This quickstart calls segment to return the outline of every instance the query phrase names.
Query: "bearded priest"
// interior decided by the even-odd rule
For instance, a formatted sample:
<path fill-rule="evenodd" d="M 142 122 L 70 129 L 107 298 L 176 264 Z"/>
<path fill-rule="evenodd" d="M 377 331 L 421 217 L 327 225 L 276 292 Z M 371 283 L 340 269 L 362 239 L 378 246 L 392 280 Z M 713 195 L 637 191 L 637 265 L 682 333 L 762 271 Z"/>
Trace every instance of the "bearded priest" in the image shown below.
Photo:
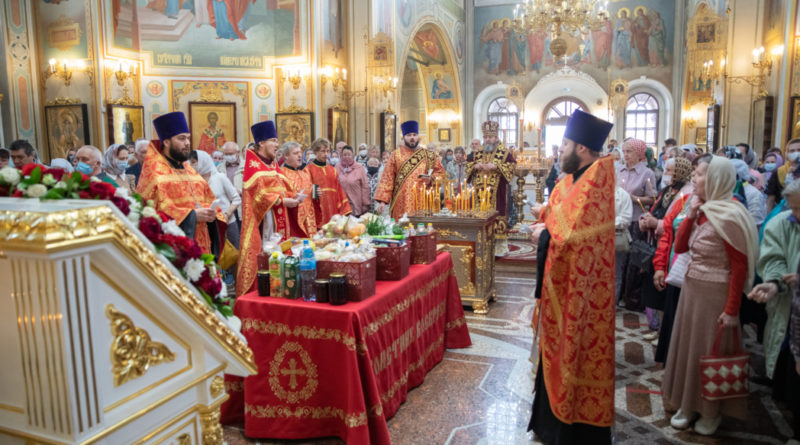
<path fill-rule="evenodd" d="M 538 243 L 537 275 L 543 279 L 537 281 L 535 292 L 537 300 L 533 323 L 535 332 L 534 345 L 538 347 L 532 416 L 529 427 L 541 441 L 550 444 L 612 444 L 611 427 L 614 421 L 615 324 L 614 255 L 607 254 L 614 251 L 614 209 L 615 171 L 612 157 L 600 157 L 604 143 L 612 127 L 610 123 L 578 110 L 568 120 L 562 144 L 562 170 L 566 175 L 555 187 L 546 206 L 534 208 L 534 216 L 540 219 L 533 227 L 533 240 Z"/>
<path fill-rule="evenodd" d="M 445 178 L 445 171 L 440 158 L 434 151 L 418 148 L 420 138 L 418 134 L 419 124 L 415 121 L 407 121 L 401 124 L 401 128 L 403 135 L 403 145 L 394 151 L 385 165 L 383 174 L 376 190 L 374 198 L 377 203 L 376 210 L 379 214 L 384 212 L 386 205 L 389 205 L 389 211 L 392 217 L 399 220 L 405 212 L 409 214 L 416 212 L 414 192 L 417 188 L 426 188 L 431 186 L 435 180 Z"/>
<path fill-rule="evenodd" d="M 207 182 L 188 164 L 189 155 L 192 150 L 188 125 L 185 116 L 182 112 L 173 112 L 162 115 L 152 121 L 159 139 L 150 141 L 145 157 L 136 191 L 146 200 L 153 200 L 157 209 L 176 221 L 187 237 L 195 239 L 203 253 L 211 253 L 218 258 L 224 243 L 227 224 L 219 206 L 212 208 L 215 197 Z"/>
<path fill-rule="evenodd" d="M 251 130 L 255 147 L 245 150 L 242 196 L 242 219 L 241 252 L 236 287 L 236 295 L 240 296 L 255 289 L 258 269 L 257 255 L 262 252 L 262 240 L 268 239 L 274 234 L 279 234 L 282 240 L 289 237 L 289 225 L 287 215 L 287 207 L 296 207 L 299 203 L 294 197 L 294 190 L 275 161 L 278 144 L 276 128 L 271 120 L 252 125 Z"/>

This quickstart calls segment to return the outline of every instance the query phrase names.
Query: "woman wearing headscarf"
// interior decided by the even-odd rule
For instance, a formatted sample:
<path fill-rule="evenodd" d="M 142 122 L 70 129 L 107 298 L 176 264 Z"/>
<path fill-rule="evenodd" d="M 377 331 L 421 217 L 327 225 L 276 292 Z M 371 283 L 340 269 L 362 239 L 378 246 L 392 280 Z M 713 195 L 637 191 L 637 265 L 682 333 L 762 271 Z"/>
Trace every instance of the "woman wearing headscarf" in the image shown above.
<path fill-rule="evenodd" d="M 746 162 L 740 159 L 732 159 L 731 161 L 737 173 L 737 185 L 734 191 L 734 197 L 743 195 L 745 199 L 743 204 L 745 204 L 752 216 L 757 227 L 761 226 L 765 219 L 767 214 L 765 200 L 763 194 L 759 191 L 750 183 L 752 180 L 749 167 Z"/>
<path fill-rule="evenodd" d="M 691 162 L 683 158 L 671 158 L 666 161 L 664 173 L 662 177 L 662 183 L 664 187 L 647 213 L 643 214 L 639 221 L 639 227 L 642 232 L 648 232 L 651 239 L 659 240 L 664 231 L 663 220 L 674 202 L 681 199 L 682 195 L 691 194 L 690 178 L 692 170 Z M 659 312 L 664 310 L 664 290 L 656 288 L 653 283 L 654 269 L 644 273 L 642 288 L 643 302 L 646 309 L 648 324 L 653 333 L 644 339 L 656 341 L 660 324 L 660 317 Z"/>
<path fill-rule="evenodd" d="M 723 157 L 703 155 L 692 177 L 695 194 L 677 234 L 675 252 L 679 254 L 689 252 L 690 257 L 681 292 L 662 385 L 665 410 L 678 410 L 669 422 L 675 429 L 686 429 L 699 413 L 700 418 L 693 427 L 698 434 L 713 435 L 721 423 L 723 414 L 743 419 L 746 415 L 747 399 L 741 398 L 713 401 L 703 400 L 700 376 L 700 357 L 711 353 L 719 325 L 730 329 L 739 327 L 739 312 L 742 291 L 749 292 L 752 285 L 758 252 L 757 230 L 750 214 L 742 205 L 732 200 L 736 179 L 736 172 L 731 161 Z M 730 330 L 723 330 L 720 355 L 729 354 L 742 345 L 734 345 Z"/>
<path fill-rule="evenodd" d="M 654 172 L 646 166 L 646 145 L 644 141 L 637 139 L 629 138 L 622 143 L 623 165 L 617 169 L 617 176 L 622 188 L 626 190 L 631 197 L 633 208 L 632 222 L 630 226 L 631 235 L 633 240 L 647 239 L 647 233 L 642 233 L 639 228 L 638 220 L 645 213 L 645 209 L 653 204 L 657 193 Z M 616 266 L 617 300 L 622 301 L 627 309 L 642 312 L 641 289 L 642 278 L 640 269 L 628 266 L 630 255 L 626 253 L 623 258 L 618 258 Z"/>
<path fill-rule="evenodd" d="M 120 144 L 112 144 L 106 151 L 103 156 L 101 164 L 103 171 L 114 183 L 130 192 L 134 192 L 136 188 L 134 175 L 124 173 L 128 167 L 128 158 L 130 151 L 127 146 Z"/>
<path fill-rule="evenodd" d="M 767 211 L 771 211 L 775 205 L 781 201 L 782 197 L 781 195 L 784 188 L 795 179 L 793 173 L 795 169 L 800 163 L 800 138 L 796 138 L 788 141 L 784 149 L 784 158 L 786 162 L 772 174 L 767 183 L 765 194 L 767 195 L 766 201 Z"/>
<path fill-rule="evenodd" d="M 221 211 L 223 212 L 228 223 L 226 235 L 229 241 L 238 249 L 240 241 L 240 222 L 235 220 L 236 210 L 241 204 L 241 197 L 229 179 L 226 174 L 220 173 L 214 164 L 213 159 L 208 153 L 202 150 L 194 150 L 190 155 L 190 159 L 192 166 L 207 182 L 220 206 Z"/>
<path fill-rule="evenodd" d="M 67 159 L 61 158 L 56 158 L 51 160 L 50 168 L 53 168 L 65 170 L 70 175 L 74 170 L 72 165 Z"/>
<path fill-rule="evenodd" d="M 763 173 L 765 184 L 768 183 L 773 174 L 784 164 L 784 160 L 780 153 L 772 152 L 765 156 L 763 165 L 761 170 Z"/>

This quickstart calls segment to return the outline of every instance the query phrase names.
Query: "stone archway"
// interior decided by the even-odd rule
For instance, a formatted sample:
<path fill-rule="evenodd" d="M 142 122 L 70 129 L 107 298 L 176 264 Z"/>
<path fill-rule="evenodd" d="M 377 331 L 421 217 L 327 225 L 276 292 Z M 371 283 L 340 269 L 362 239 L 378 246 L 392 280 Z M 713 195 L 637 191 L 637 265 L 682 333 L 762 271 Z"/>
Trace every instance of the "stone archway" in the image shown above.
<path fill-rule="evenodd" d="M 413 31 L 403 55 L 399 79 L 399 91 L 400 101 L 398 121 L 417 120 L 420 124 L 420 132 L 425 143 L 434 143 L 454 146 L 462 143 L 462 108 L 458 67 L 453 50 L 447 35 L 438 24 L 431 22 L 423 22 Z"/>

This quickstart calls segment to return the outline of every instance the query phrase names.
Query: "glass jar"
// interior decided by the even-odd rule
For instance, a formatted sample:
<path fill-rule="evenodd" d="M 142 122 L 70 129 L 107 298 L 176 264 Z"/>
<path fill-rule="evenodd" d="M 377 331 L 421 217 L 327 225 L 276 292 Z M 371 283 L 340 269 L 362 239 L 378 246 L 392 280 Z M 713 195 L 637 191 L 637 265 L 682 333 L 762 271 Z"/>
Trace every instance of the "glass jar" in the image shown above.
<path fill-rule="evenodd" d="M 329 303 L 329 279 L 315 279 L 315 287 L 316 301 L 320 303 Z"/>
<path fill-rule="evenodd" d="M 347 301 L 347 287 L 345 275 L 344 273 L 331 273 L 329 279 L 329 300 L 331 305 L 344 305 Z"/>
<path fill-rule="evenodd" d="M 259 270 L 257 273 L 257 279 L 258 295 L 262 297 L 266 297 L 270 296 L 270 274 L 268 270 Z"/>

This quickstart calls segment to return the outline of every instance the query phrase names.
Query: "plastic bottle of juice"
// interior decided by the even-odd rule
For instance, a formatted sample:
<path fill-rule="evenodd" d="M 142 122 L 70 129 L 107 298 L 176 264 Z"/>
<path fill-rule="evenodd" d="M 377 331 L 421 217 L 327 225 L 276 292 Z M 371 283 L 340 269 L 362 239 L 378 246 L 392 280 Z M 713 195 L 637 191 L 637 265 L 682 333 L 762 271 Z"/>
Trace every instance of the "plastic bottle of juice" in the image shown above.
<path fill-rule="evenodd" d="M 270 296 L 282 297 L 281 275 L 281 263 L 278 252 L 273 252 L 270 258 L 269 262 L 270 284 Z"/>

